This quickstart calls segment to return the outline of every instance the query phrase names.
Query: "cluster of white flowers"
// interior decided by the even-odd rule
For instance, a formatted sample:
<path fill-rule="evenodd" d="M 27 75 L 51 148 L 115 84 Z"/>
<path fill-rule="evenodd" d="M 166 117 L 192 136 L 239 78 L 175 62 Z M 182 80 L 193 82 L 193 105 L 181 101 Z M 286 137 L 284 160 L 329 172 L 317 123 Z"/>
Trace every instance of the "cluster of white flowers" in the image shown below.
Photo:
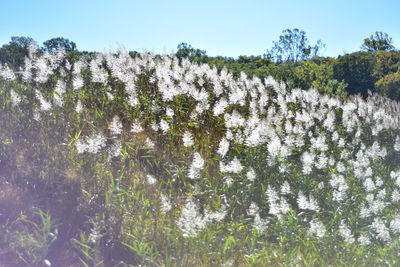
<path fill-rule="evenodd" d="M 192 237 L 196 235 L 198 231 L 204 229 L 207 223 L 213 221 L 219 221 L 223 220 L 226 214 L 226 210 L 224 206 L 220 211 L 212 212 L 208 212 L 206 211 L 204 215 L 200 214 L 198 206 L 195 203 L 192 198 L 186 199 L 186 203 L 177 222 L 177 226 L 181 229 L 184 237 Z"/>
<path fill-rule="evenodd" d="M 303 210 L 319 211 L 320 209 L 318 205 L 317 200 L 310 194 L 308 198 L 306 197 L 302 191 L 299 191 L 297 199 L 297 203 L 299 208 Z"/>
<path fill-rule="evenodd" d="M 189 147 L 193 145 L 194 145 L 194 141 L 192 135 L 189 131 L 185 131 L 184 135 L 183 133 L 182 141 L 183 139 L 183 144 L 185 147 Z"/>
<path fill-rule="evenodd" d="M 222 162 L 220 162 L 220 171 L 223 172 L 233 173 L 237 174 L 241 172 L 243 169 L 243 167 L 241 163 L 237 157 L 233 157 L 235 158 L 227 164 L 225 164 Z"/>
<path fill-rule="evenodd" d="M 93 134 L 89 137 L 86 137 L 83 142 L 83 140 L 79 139 L 75 142 L 75 146 L 78 152 L 78 153 L 82 153 L 87 152 L 95 154 L 99 152 L 100 150 L 106 146 L 106 142 L 107 140 L 105 136 L 101 133 L 96 133 L 98 134 Z"/>
<path fill-rule="evenodd" d="M 114 116 L 112 121 L 111 122 L 109 126 L 109 129 L 113 135 L 118 135 L 122 133 L 122 128 L 123 126 L 121 121 L 119 117 L 117 115 L 115 116 Z"/>
<path fill-rule="evenodd" d="M 188 177 L 192 179 L 199 179 L 200 177 L 200 171 L 203 169 L 204 165 L 204 160 L 198 152 L 196 152 L 195 151 L 193 160 L 189 170 Z"/>
<path fill-rule="evenodd" d="M 376 234 L 376 238 L 386 242 L 390 239 L 389 233 L 400 234 L 399 217 L 395 217 L 390 223 L 379 217 L 385 208 L 400 201 L 400 170 L 391 170 L 390 177 L 379 174 L 372 164 L 383 162 L 400 151 L 400 104 L 374 94 L 365 100 L 358 96 L 343 101 L 320 94 L 316 90 L 286 89 L 285 85 L 269 77 L 263 81 L 257 77 L 251 78 L 242 73 L 237 80 L 225 68 L 220 71 L 206 64 L 195 64 L 186 59 L 180 60 L 173 56 L 157 57 L 144 53 L 139 57 L 132 58 L 126 50 L 122 48 L 115 52 L 98 54 L 92 59 L 83 58 L 73 64 L 69 63 L 64 51 L 38 53 L 37 47 L 31 44 L 22 73 L 15 73 L 7 66 L 0 65 L 0 77 L 7 82 L 20 78 L 27 84 L 35 84 L 35 98 L 30 100 L 10 89 L 10 104 L 16 108 L 23 102 L 32 101 L 40 104 L 40 108 L 34 108 L 32 113 L 35 120 L 40 121 L 43 110 L 49 112 L 53 108 L 63 106 L 64 97 L 71 86 L 76 100 L 75 113 L 82 113 L 86 101 L 81 102 L 75 90 L 86 90 L 82 70 L 89 69 L 91 73 L 91 82 L 106 84 L 116 79 L 124 85 L 127 95 L 126 104 L 134 108 L 141 106 L 137 83 L 142 73 L 153 73 L 148 81 L 156 87 L 163 101 L 151 100 L 151 111 L 166 114 L 156 120 L 143 124 L 141 115 L 133 119 L 130 130 L 134 134 L 144 132 L 142 125 L 150 125 L 146 130 L 168 134 L 180 114 L 175 105 L 175 97 L 182 95 L 194 101 L 193 109 L 186 119 L 200 126 L 217 120 L 223 122 L 223 132 L 211 146 L 215 154 L 220 156 L 219 169 L 223 175 L 229 174 L 224 180 L 226 184 L 232 184 L 234 180 L 243 170 L 247 170 L 246 178 L 253 183 L 258 179 L 253 169 L 243 165 L 246 161 L 238 156 L 235 150 L 238 146 L 252 148 L 263 147 L 255 160 L 268 163 L 266 167 L 277 165 L 280 172 L 285 175 L 292 166 L 300 167 L 303 175 L 312 177 L 314 173 L 330 170 L 328 180 L 319 182 L 317 188 L 303 189 L 308 192 L 315 190 L 328 190 L 332 197 L 318 201 L 333 201 L 332 208 L 338 211 L 346 201 L 352 199 L 352 189 L 347 177 L 354 175 L 366 197 L 359 208 L 361 219 L 370 218 L 373 223 L 368 228 Z M 311 210 L 318 216 L 320 208 L 316 199 L 311 194 L 307 196 L 301 191 L 294 195 L 288 181 L 281 182 L 280 190 L 268 187 L 269 214 L 280 217 L 293 208 L 286 199 L 296 198 L 299 211 Z M 184 233 L 188 236 L 202 227 L 205 221 L 218 218 L 217 214 L 206 216 L 199 215 L 193 201 L 189 199 L 182 213 L 182 218 L 188 218 L 193 215 L 196 221 L 190 226 L 183 226 L 184 219 L 180 221 Z M 79 139 L 74 143 L 78 153 L 97 153 L 106 146 L 107 140 L 103 134 L 94 134 L 89 137 Z M 108 148 L 109 158 L 116 157 L 121 153 L 121 142 L 115 140 L 124 130 L 120 118 L 115 114 L 108 128 L 115 142 Z M 195 150 L 193 160 L 188 170 L 189 179 L 198 179 L 207 161 Z M 196 130 L 186 125 L 178 125 L 178 129 L 192 129 L 184 132 L 182 138 L 183 145 L 191 148 L 194 144 L 193 136 L 198 136 Z M 309 233 L 322 238 L 328 231 L 316 216 L 310 223 Z M 47 83 L 50 76 L 55 71 L 61 74 L 51 93 L 41 89 L 39 85 Z M 353 243 L 355 239 L 343 220 L 339 230 L 346 242 Z M 254 224 L 257 229 L 265 229 L 267 221 L 260 218 L 259 212 L 248 211 L 254 218 Z M 354 234 L 360 244 L 369 244 L 374 236 Z M 154 149 L 154 142 L 148 137 L 143 145 Z M 114 100 L 114 95 L 107 91 L 108 100 Z M 147 176 L 149 183 L 156 181 Z M 388 189 L 393 184 L 397 187 Z M 167 204 L 163 204 L 166 211 Z"/>
<path fill-rule="evenodd" d="M 317 236 L 319 238 L 325 237 L 326 229 L 323 223 L 321 223 L 318 219 L 314 219 L 310 221 L 310 225 L 309 234 Z"/>

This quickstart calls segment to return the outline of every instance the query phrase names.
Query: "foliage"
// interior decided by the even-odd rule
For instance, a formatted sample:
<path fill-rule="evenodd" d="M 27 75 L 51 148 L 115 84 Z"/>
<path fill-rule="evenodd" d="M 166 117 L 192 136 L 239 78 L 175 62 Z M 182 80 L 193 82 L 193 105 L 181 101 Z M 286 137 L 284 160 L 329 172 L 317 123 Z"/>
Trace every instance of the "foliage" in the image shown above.
<path fill-rule="evenodd" d="M 296 28 L 292 30 L 288 29 L 284 30 L 279 38 L 279 41 L 275 42 L 273 47 L 271 50 L 267 50 L 267 57 L 272 59 L 276 62 L 290 62 L 294 63 L 314 57 L 318 55 L 320 51 L 325 45 L 319 40 L 317 42 L 314 46 L 310 46 L 305 32 Z"/>
<path fill-rule="evenodd" d="M 395 73 L 391 73 L 384 76 L 375 83 L 375 87 L 376 87 L 378 92 L 390 98 L 395 100 L 400 101 L 400 71 L 399 71 Z"/>
<path fill-rule="evenodd" d="M 21 66 L 23 65 L 26 56 L 28 56 L 29 52 L 28 48 L 30 44 L 35 44 L 35 42 L 32 38 L 28 37 L 21 37 L 13 36 L 8 44 L 4 44 L 0 49 L 0 62 L 7 62 L 11 68 L 16 69 Z"/>
<path fill-rule="evenodd" d="M 26 215 L 32 206 L 40 208 L 42 215 L 26 217 L 32 224 L 12 214 L 0 215 L 0 262 L 11 258 L 13 263 L 18 261 L 17 250 L 23 254 L 34 246 L 37 257 L 25 257 L 27 264 L 41 264 L 44 259 L 62 266 L 200 266 L 349 265 L 397 265 L 400 231 L 400 132 L 399 103 L 375 94 L 368 97 L 346 96 L 342 90 L 347 84 L 334 78 L 336 59 L 318 58 L 295 64 L 286 63 L 278 64 L 261 57 L 213 58 L 215 65 L 201 64 L 171 55 L 133 54 L 122 48 L 108 53 L 84 55 L 73 63 L 63 51 L 37 51 L 29 54 L 26 61 L 32 63 L 15 73 L 6 65 L 0 65 L 0 186 L 0 209 L 7 212 L 6 204 Z M 49 230 L 58 237 L 54 242 L 43 241 Z M 273 80 L 270 73 L 285 79 L 286 83 Z M 317 87 L 303 91 L 296 86 Z M 29 242 L 22 238 L 20 233 L 31 237 Z M 10 202 L 14 195 L 22 196 Z"/>
<path fill-rule="evenodd" d="M 361 49 L 368 52 L 387 51 L 394 50 L 395 47 L 394 47 L 392 38 L 386 33 L 382 32 L 376 32 L 368 38 L 365 38 L 362 47 L 361 45 Z"/>
<path fill-rule="evenodd" d="M 376 81 L 373 77 L 373 73 L 375 61 L 375 57 L 368 53 L 364 52 L 360 52 L 341 56 L 335 61 L 333 65 L 333 76 L 335 80 L 347 82 L 348 86 L 346 89 L 349 94 L 360 94 L 367 97 L 368 90 L 373 90 L 375 81 Z"/>
<path fill-rule="evenodd" d="M 177 46 L 178 51 L 177 49 L 176 56 L 179 58 L 187 58 L 191 60 L 192 61 L 200 63 L 201 62 L 205 62 L 206 58 L 207 58 L 206 51 L 198 49 L 192 48 L 193 47 L 189 44 L 185 43 L 182 43 Z"/>

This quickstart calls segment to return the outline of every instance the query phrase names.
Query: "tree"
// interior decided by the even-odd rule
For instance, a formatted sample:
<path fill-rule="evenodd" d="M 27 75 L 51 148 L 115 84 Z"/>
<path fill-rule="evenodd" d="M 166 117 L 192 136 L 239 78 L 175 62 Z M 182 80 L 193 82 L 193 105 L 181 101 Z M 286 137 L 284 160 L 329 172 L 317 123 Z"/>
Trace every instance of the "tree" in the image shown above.
<path fill-rule="evenodd" d="M 280 36 L 279 41 L 275 42 L 273 47 L 271 50 L 267 50 L 266 56 L 274 61 L 279 63 L 284 62 L 288 62 L 295 63 L 304 60 L 306 60 L 318 55 L 320 51 L 325 45 L 319 40 L 317 42 L 314 46 L 309 45 L 309 42 L 304 31 L 297 29 L 289 30 L 291 29 L 287 29 L 282 32 L 284 34 Z"/>
<path fill-rule="evenodd" d="M 363 45 L 361 46 L 361 50 L 369 52 L 386 51 L 394 50 L 393 42 L 391 37 L 386 33 L 382 32 L 376 32 L 368 38 L 365 38 L 364 41 Z"/>
<path fill-rule="evenodd" d="M 192 48 L 193 47 L 189 44 L 185 43 L 182 43 L 178 45 L 178 51 L 176 52 L 176 56 L 179 58 L 187 58 L 195 62 L 200 62 L 204 63 L 205 62 L 207 58 L 206 51 L 198 49 Z"/>
<path fill-rule="evenodd" d="M 68 39 L 60 37 L 56 38 L 53 38 L 44 42 L 43 44 L 45 49 L 52 51 L 54 51 L 58 49 L 59 48 L 61 48 L 68 52 L 72 51 L 76 51 L 76 44 L 73 42 L 68 40 Z"/>
<path fill-rule="evenodd" d="M 376 60 L 373 54 L 363 52 L 359 52 L 357 53 L 350 54 L 339 57 L 333 64 L 333 78 L 339 81 L 343 81 L 347 83 L 348 87 L 346 89 L 349 94 L 356 94 L 361 93 L 365 98 L 368 94 L 368 90 L 373 90 L 376 80 L 373 75 L 374 67 Z"/>
<path fill-rule="evenodd" d="M 375 55 L 376 61 L 373 74 L 375 79 L 379 80 L 380 79 L 384 76 L 391 73 L 395 73 L 399 68 L 400 70 L 400 51 L 379 51 L 373 54 Z"/>
<path fill-rule="evenodd" d="M 0 63 L 7 63 L 11 68 L 16 69 L 20 68 L 24 63 L 25 57 L 29 55 L 29 48 L 28 50 L 29 45 L 34 44 L 35 46 L 36 42 L 32 38 L 28 37 L 23 37 L 13 36 L 8 44 L 3 45 L 0 49 Z"/>
<path fill-rule="evenodd" d="M 400 101 L 400 68 L 399 71 L 395 73 L 391 73 L 384 76 L 379 80 L 375 83 L 376 90 L 381 94 L 395 100 Z"/>

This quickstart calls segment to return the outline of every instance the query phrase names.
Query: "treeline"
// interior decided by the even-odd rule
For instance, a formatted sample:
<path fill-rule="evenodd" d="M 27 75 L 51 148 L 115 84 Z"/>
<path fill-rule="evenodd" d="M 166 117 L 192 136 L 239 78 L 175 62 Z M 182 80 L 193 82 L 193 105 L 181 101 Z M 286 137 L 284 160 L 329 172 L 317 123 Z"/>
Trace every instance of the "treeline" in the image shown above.
<path fill-rule="evenodd" d="M 331 96 L 346 97 L 347 95 L 360 94 L 365 97 L 371 92 L 375 92 L 395 100 L 400 100 L 400 51 L 393 46 L 392 38 L 382 32 L 376 32 L 368 38 L 364 39 L 359 51 L 334 58 L 320 56 L 320 51 L 325 46 L 320 40 L 314 45 L 310 45 L 304 31 L 296 29 L 286 29 L 272 48 L 263 55 L 253 56 L 241 56 L 237 58 L 217 56 L 213 57 L 207 55 L 206 51 L 193 47 L 185 42 L 178 45 L 176 54 L 177 58 L 187 58 L 194 62 L 206 63 L 221 69 L 225 68 L 238 78 L 243 73 L 249 76 L 256 76 L 262 79 L 271 76 L 277 80 L 285 82 L 289 88 L 298 88 L 307 89 L 312 87 Z M 29 53 L 28 45 L 37 43 L 30 37 L 12 37 L 10 42 L 0 47 L 0 63 L 6 63 L 17 72 L 24 63 L 25 58 Z M 44 42 L 40 51 L 54 50 L 60 47 L 65 50 L 70 62 L 75 62 L 84 56 L 89 57 L 94 56 L 97 52 L 79 51 L 75 43 L 65 38 L 54 38 Z M 135 57 L 141 54 L 136 51 L 130 51 L 130 56 Z"/>

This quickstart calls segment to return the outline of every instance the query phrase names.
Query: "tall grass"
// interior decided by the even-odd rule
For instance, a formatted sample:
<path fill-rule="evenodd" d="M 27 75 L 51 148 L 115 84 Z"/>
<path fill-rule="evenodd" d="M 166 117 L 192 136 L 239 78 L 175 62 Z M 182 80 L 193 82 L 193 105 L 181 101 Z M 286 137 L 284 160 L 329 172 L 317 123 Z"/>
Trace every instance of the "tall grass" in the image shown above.
<path fill-rule="evenodd" d="M 367 100 L 355 95 L 346 99 L 328 97 L 315 90 L 288 89 L 272 79 L 247 78 L 244 73 L 237 80 L 227 71 L 176 59 L 173 55 L 157 56 L 146 54 L 133 58 L 123 49 L 70 63 L 62 51 L 40 53 L 32 45 L 24 69 L 16 74 L 5 65 L 0 66 L 0 147 L 1 171 L 0 221 L 1 225 L 0 260 L 9 264 L 39 264 L 97 266 L 184 266 L 351 265 L 397 265 L 400 225 L 400 104 L 373 94 Z M 57 240 L 36 234 L 41 229 L 40 223 L 47 229 L 57 225 Z M 32 243 L 18 237 L 26 230 L 36 241 Z M 35 259 L 20 257 L 41 248 Z M 30 227 L 17 224 L 22 219 Z"/>

